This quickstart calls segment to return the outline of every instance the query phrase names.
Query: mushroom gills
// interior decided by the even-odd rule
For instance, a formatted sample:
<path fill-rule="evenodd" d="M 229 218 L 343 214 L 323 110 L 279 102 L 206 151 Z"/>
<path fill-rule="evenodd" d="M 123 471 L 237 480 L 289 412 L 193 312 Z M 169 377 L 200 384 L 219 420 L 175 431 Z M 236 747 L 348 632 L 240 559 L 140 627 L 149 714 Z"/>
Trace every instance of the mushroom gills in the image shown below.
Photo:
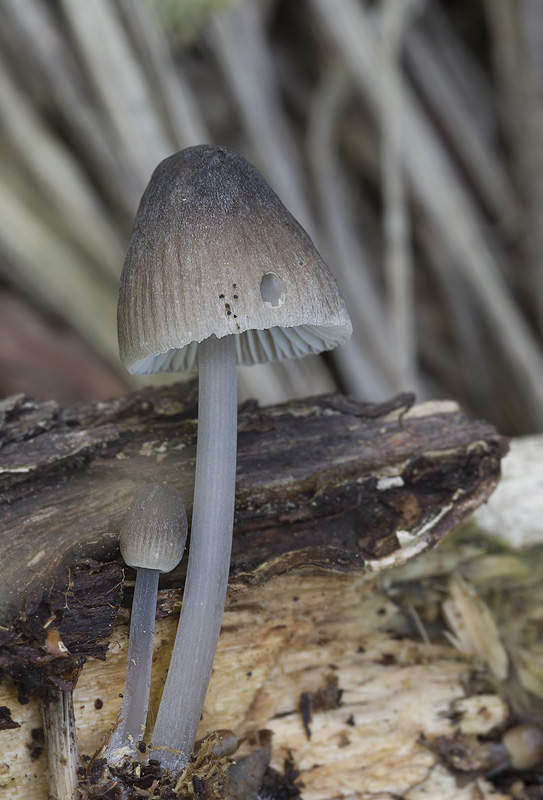
<path fill-rule="evenodd" d="M 337 325 L 315 325 L 307 324 L 289 328 L 277 327 L 264 330 L 249 329 L 235 337 L 236 363 L 242 365 L 259 364 L 294 359 L 332 349 L 345 340 L 345 328 Z M 128 371 L 133 374 L 153 374 L 163 372 L 180 372 L 198 369 L 198 350 L 201 344 L 193 341 L 181 348 L 173 348 L 161 354 L 149 356 L 134 363 Z"/>

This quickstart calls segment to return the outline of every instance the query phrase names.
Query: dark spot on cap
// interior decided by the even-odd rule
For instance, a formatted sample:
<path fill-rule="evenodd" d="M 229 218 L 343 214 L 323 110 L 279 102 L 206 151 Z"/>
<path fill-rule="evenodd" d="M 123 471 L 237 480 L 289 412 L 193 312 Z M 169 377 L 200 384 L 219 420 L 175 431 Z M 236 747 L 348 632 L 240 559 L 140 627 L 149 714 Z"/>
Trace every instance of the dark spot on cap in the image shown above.
<path fill-rule="evenodd" d="M 234 319 L 238 318 L 237 317 L 237 315 L 235 314 L 233 314 Z"/>
<path fill-rule="evenodd" d="M 219 299 L 224 299 L 225 296 L 224 293 L 220 293 L 222 294 L 219 294 Z"/>
<path fill-rule="evenodd" d="M 146 743 L 142 741 L 138 741 L 137 746 L 138 751 L 143 754 L 144 753 L 145 753 L 147 748 Z"/>
<path fill-rule="evenodd" d="M 30 749 L 30 756 L 32 760 L 36 760 L 39 759 L 43 751 L 43 748 L 39 746 L 35 746 Z"/>
<path fill-rule="evenodd" d="M 227 316 L 228 315 L 230 316 L 232 313 L 229 309 L 227 312 Z"/>
<path fill-rule="evenodd" d="M 234 294 L 233 297 L 234 299 L 238 299 L 238 295 L 236 294 Z"/>
<path fill-rule="evenodd" d="M 100 710 L 103 706 L 103 702 L 100 698 L 96 698 L 94 702 L 94 705 L 95 709 Z"/>
<path fill-rule="evenodd" d="M 45 738 L 44 736 L 44 732 L 43 728 L 33 728 L 31 731 L 31 736 L 34 741 L 39 742 L 44 742 Z"/>
<path fill-rule="evenodd" d="M 351 714 L 346 721 L 346 724 L 353 727 L 356 725 L 355 720 L 353 715 Z"/>
<path fill-rule="evenodd" d="M 237 288 L 237 284 L 233 283 L 235 284 L 232 284 L 232 288 L 235 289 Z"/>

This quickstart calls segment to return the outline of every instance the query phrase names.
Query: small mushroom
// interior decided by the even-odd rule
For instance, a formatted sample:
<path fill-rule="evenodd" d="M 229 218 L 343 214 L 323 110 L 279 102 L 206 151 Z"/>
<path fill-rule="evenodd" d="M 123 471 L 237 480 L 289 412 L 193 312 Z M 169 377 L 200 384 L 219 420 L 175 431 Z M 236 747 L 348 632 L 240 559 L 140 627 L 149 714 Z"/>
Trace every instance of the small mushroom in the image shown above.
<path fill-rule="evenodd" d="M 224 147 L 204 145 L 189 148 L 164 160 L 156 169 L 140 203 L 121 278 L 118 312 L 118 326 L 121 360 L 131 374 L 199 369 L 199 407 L 197 452 L 189 560 L 181 618 L 152 739 L 153 755 L 175 773 L 185 766 L 192 751 L 211 672 L 222 619 L 228 579 L 233 525 L 237 428 L 236 364 L 254 364 L 320 353 L 348 340 L 353 327 L 336 283 L 310 239 L 255 168 L 238 153 Z"/>
<path fill-rule="evenodd" d="M 543 762 L 543 728 L 538 724 L 531 722 L 524 722 L 509 728 L 502 736 L 501 744 L 504 753 L 503 766 L 522 771 L 531 769 Z"/>
<path fill-rule="evenodd" d="M 122 523 L 119 538 L 120 551 L 127 565 L 137 568 L 131 615 L 128 649 L 127 669 L 119 720 L 106 749 L 105 756 L 110 765 L 120 763 L 126 755 L 135 756 L 138 743 L 144 736 L 149 698 L 155 619 L 159 574 L 173 570 L 182 558 L 187 536 L 187 520 L 184 504 L 178 492 L 167 484 L 149 483 L 137 492 Z"/>

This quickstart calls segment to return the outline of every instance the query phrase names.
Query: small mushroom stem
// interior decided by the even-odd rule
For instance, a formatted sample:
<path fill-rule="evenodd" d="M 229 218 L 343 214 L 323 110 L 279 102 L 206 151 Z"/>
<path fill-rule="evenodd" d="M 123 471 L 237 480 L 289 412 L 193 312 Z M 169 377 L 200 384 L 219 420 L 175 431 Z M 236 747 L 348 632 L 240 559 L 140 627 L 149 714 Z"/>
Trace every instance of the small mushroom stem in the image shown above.
<path fill-rule="evenodd" d="M 51 690 L 45 697 L 42 704 L 42 713 L 44 725 L 44 735 L 47 749 L 48 771 L 49 797 L 53 797 L 59 800 L 73 800 L 76 796 L 78 757 L 77 750 L 75 721 L 72 691 Z"/>
<path fill-rule="evenodd" d="M 123 699 L 119 717 L 119 722 L 113 733 L 106 749 L 105 756 L 109 764 L 121 763 L 123 756 L 136 754 L 137 742 L 143 739 L 145 729 L 150 689 L 156 607 L 159 577 L 159 570 L 138 568 L 134 590 L 129 637 L 127 666 Z"/>
<path fill-rule="evenodd" d="M 175 774 L 187 764 L 193 748 L 212 669 L 226 599 L 232 540 L 236 467 L 237 429 L 236 343 L 234 335 L 218 339 L 212 336 L 199 345 L 199 389 L 198 434 L 194 497 L 188 568 L 181 615 L 168 673 L 152 737 L 153 756 Z"/>

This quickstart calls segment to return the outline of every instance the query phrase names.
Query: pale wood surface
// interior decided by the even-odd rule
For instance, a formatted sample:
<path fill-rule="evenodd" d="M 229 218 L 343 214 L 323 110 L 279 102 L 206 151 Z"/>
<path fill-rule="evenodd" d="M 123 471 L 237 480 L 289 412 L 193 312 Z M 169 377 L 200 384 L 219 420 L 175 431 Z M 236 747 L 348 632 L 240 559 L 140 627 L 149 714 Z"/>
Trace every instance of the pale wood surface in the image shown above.
<path fill-rule="evenodd" d="M 232 728 L 239 736 L 264 728 L 273 730 L 272 764 L 280 770 L 290 750 L 303 782 L 305 800 L 422 798 L 501 799 L 508 795 L 492 794 L 493 787 L 481 778 L 460 789 L 454 777 L 420 741 L 421 735 L 453 737 L 457 733 L 487 734 L 508 719 L 507 703 L 491 690 L 481 695 L 468 687 L 484 670 L 447 644 L 425 644 L 401 633 L 406 629 L 405 614 L 375 582 L 350 576 L 288 574 L 271 579 L 265 586 L 230 592 L 215 668 L 200 731 L 201 735 L 216 728 Z M 105 662 L 89 660 L 83 669 L 74 696 L 80 753 L 92 754 L 103 743 L 120 707 L 127 645 L 127 612 L 123 612 L 116 626 Z M 34 697 L 27 706 L 20 706 L 10 679 L 0 685 L 0 705 L 7 705 L 21 728 L 4 733 L 1 780 L 9 799 L 45 800 L 47 793 L 44 777 L 45 753 L 33 761 L 29 748 L 32 729 L 41 727 L 39 703 Z M 321 689 L 333 677 L 342 691 L 339 707 L 315 713 L 310 723 L 311 739 L 307 738 L 300 710 L 300 694 Z M 152 704 L 155 710 L 165 675 L 177 617 L 176 613 L 157 622 Z"/>

